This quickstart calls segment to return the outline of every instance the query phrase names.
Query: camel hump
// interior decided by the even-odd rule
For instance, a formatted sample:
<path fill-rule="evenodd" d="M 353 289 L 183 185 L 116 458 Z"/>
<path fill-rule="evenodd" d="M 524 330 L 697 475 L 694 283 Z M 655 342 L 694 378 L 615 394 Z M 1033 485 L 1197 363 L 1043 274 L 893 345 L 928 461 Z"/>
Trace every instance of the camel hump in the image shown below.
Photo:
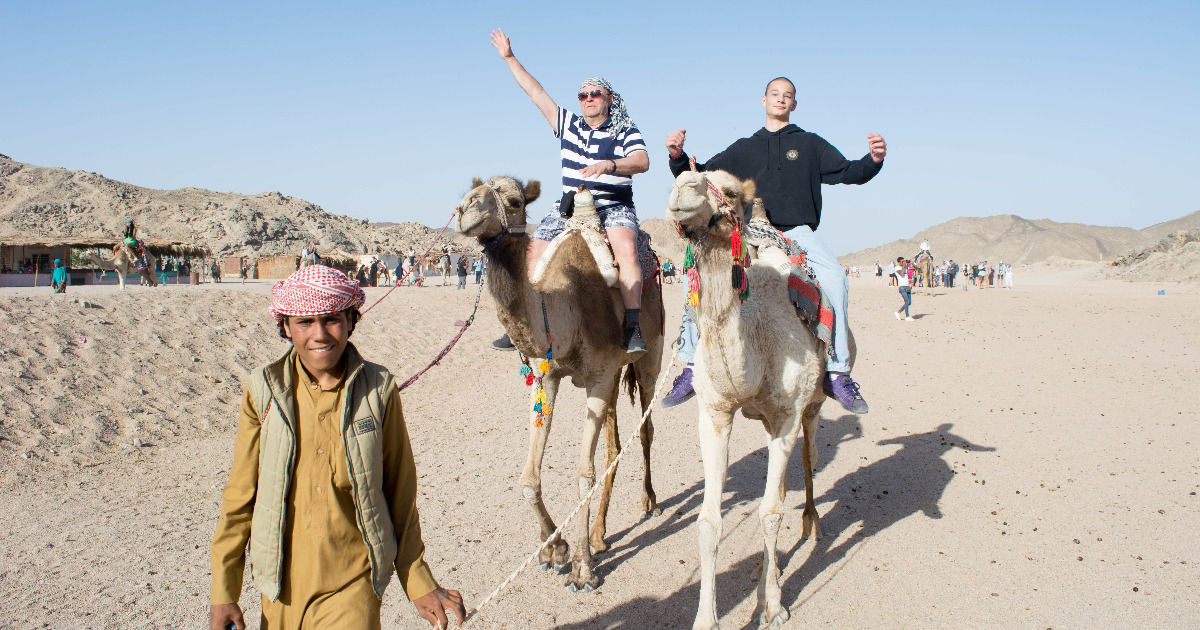
<path fill-rule="evenodd" d="M 530 278 L 535 290 L 542 292 L 550 292 L 565 289 L 569 283 L 568 275 L 564 273 L 568 266 L 578 266 L 580 262 L 589 258 L 593 260 L 607 287 L 617 287 L 618 272 L 612 251 L 606 239 L 599 231 L 598 220 L 596 226 L 570 226 L 552 240 L 535 266 Z"/>

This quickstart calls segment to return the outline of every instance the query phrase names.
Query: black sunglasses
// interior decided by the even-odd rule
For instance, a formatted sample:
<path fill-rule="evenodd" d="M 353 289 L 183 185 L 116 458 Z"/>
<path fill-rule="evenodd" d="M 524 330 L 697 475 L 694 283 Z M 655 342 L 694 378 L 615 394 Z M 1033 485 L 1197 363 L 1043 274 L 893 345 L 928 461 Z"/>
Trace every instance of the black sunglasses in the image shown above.
<path fill-rule="evenodd" d="M 589 97 L 594 98 L 602 98 L 605 94 L 601 89 L 596 89 L 589 92 L 581 92 L 577 94 L 579 101 L 586 101 Z"/>

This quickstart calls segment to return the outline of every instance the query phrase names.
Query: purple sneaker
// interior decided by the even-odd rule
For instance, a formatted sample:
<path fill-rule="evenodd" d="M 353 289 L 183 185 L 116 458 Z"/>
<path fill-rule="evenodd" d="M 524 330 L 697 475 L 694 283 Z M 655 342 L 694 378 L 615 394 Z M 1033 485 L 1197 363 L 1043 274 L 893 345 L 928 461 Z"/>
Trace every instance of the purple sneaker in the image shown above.
<path fill-rule="evenodd" d="M 827 396 L 837 399 L 846 411 L 857 414 L 864 414 L 868 412 L 868 405 L 860 393 L 858 384 L 853 381 L 848 374 L 838 374 L 832 378 L 828 372 L 823 381 L 823 390 Z"/>
<path fill-rule="evenodd" d="M 668 408 L 676 406 L 690 400 L 695 394 L 692 383 L 693 377 L 693 371 L 689 366 L 674 380 L 671 391 L 663 399 L 661 404 L 663 408 Z"/>

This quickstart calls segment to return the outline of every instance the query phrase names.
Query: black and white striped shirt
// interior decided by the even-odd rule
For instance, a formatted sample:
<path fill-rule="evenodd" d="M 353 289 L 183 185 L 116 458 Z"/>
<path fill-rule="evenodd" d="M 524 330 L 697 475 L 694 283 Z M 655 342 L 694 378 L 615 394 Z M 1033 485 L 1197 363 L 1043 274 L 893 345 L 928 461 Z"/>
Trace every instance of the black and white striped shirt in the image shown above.
<path fill-rule="evenodd" d="M 592 129 L 583 118 L 560 106 L 555 136 L 561 140 L 562 173 L 563 193 L 574 191 L 581 185 L 593 192 L 596 207 L 601 208 L 620 203 L 632 207 L 632 176 L 611 172 L 586 180 L 579 174 L 583 169 L 594 163 L 626 157 L 636 151 L 646 151 L 645 143 L 639 130 L 632 125 L 615 137 L 608 131 L 612 118 L 606 120 L 598 129 Z"/>

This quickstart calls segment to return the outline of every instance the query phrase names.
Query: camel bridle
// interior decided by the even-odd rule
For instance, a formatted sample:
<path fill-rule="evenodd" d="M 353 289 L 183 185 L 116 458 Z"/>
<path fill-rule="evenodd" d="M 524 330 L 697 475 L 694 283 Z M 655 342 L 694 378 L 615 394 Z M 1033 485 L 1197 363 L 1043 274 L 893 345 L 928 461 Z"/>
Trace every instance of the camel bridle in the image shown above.
<path fill-rule="evenodd" d="M 707 224 L 710 229 L 714 227 L 722 217 L 727 217 L 733 226 L 730 237 L 732 264 L 731 285 L 741 301 L 745 301 L 749 295 L 749 285 L 746 270 L 750 265 L 749 254 L 742 237 L 742 223 L 741 218 L 711 179 L 705 177 L 705 181 L 718 206 Z M 680 221 L 673 221 L 680 236 L 686 240 L 687 246 L 685 257 L 685 274 L 689 280 L 688 303 L 694 306 L 698 306 L 700 289 L 699 276 L 695 269 L 695 258 L 692 248 L 693 238 Z M 694 155 L 689 157 L 689 164 L 692 172 L 698 172 Z"/>

